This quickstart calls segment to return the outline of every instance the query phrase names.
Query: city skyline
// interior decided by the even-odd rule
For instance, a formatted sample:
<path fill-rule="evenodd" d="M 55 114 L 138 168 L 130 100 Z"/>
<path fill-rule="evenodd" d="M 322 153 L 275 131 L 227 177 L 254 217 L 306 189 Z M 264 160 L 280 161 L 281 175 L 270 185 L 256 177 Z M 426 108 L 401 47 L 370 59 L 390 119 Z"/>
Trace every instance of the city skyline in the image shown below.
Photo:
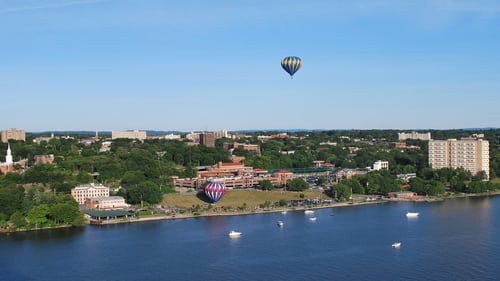
<path fill-rule="evenodd" d="M 21 0 L 17 1 L 0 1 L 0 33 L 1 39 L 0 88 L 2 92 L 0 130 L 16 128 L 28 131 L 102 131 L 127 130 L 189 131 L 307 129 L 446 129 L 500 127 L 500 112 L 497 107 L 500 102 L 500 2 L 494 1 L 317 1 L 310 3 L 299 1 L 218 1 L 212 2 L 188 1 L 45 0 L 40 1 Z M 300 56 L 304 65 L 291 79 L 279 64 L 284 56 Z"/>

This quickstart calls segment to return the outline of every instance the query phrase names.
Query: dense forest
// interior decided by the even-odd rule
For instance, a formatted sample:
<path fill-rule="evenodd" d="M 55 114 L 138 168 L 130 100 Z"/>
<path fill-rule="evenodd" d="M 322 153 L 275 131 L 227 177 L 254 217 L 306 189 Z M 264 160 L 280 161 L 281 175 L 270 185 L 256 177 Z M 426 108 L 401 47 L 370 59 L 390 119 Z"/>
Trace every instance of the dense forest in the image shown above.
<path fill-rule="evenodd" d="M 338 199 L 348 198 L 351 192 L 362 194 L 379 194 L 401 190 L 401 182 L 396 179 L 396 174 L 415 173 L 418 177 L 411 180 L 411 189 L 420 194 L 433 195 L 442 193 L 446 189 L 459 192 L 482 192 L 498 188 L 496 183 L 481 181 L 481 175 L 472 175 L 466 171 L 449 169 L 433 170 L 428 167 L 427 141 L 407 140 L 406 144 L 414 149 L 396 149 L 393 144 L 397 141 L 399 130 L 333 130 L 329 131 L 296 131 L 287 133 L 288 138 L 274 138 L 263 141 L 257 136 L 283 132 L 247 132 L 238 139 L 217 139 L 215 147 L 192 145 L 187 141 L 154 139 L 142 141 L 123 139 L 113 140 L 108 150 L 103 150 L 103 143 L 109 141 L 103 133 L 98 141 L 88 142 L 82 140 L 91 138 L 92 134 L 55 134 L 54 138 L 36 143 L 34 139 L 48 134 L 28 134 L 26 142 L 14 141 L 9 142 L 15 162 L 27 158 L 29 167 L 22 173 L 10 173 L 0 176 L 0 224 L 5 225 L 6 221 L 16 222 L 19 227 L 37 227 L 45 225 L 72 224 L 79 225 L 81 221 L 76 205 L 69 196 L 70 190 L 79 184 L 98 182 L 113 188 L 132 205 L 144 201 L 151 204 L 159 203 L 165 193 L 173 192 L 170 176 L 195 177 L 198 166 L 206 166 L 228 161 L 234 156 L 245 157 L 244 165 L 268 170 L 311 167 L 314 160 L 323 160 L 339 168 L 363 168 L 372 166 L 376 160 L 385 160 L 389 162 L 389 170 L 371 173 L 338 183 L 333 190 Z M 490 179 L 500 176 L 500 129 L 479 130 L 430 130 L 433 139 L 461 138 L 480 133 L 490 142 Z M 260 145 L 260 154 L 240 148 L 229 151 L 223 148 L 223 144 L 234 142 Z M 54 155 L 54 164 L 34 164 L 34 155 Z M 8 144 L 0 143 L 0 159 L 4 159 Z M 61 209 L 65 210 L 73 216 L 63 217 Z"/>

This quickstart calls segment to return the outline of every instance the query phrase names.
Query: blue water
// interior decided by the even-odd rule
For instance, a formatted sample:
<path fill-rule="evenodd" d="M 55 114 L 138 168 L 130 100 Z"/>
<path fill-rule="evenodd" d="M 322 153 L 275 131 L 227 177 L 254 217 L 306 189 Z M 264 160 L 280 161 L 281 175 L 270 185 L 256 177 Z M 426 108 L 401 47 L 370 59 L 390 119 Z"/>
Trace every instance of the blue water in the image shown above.
<path fill-rule="evenodd" d="M 316 221 L 309 221 L 303 211 L 242 216 L 183 219 L 108 226 L 88 226 L 83 228 L 0 235 L 0 280 L 121 280 L 367 280 L 500 280 L 500 197 L 454 199 L 432 203 L 395 203 L 315 210 Z M 240 238 L 230 239 L 227 233 L 233 229 L 243 233 Z M 420 212 L 417 219 L 406 219 L 406 211 Z M 396 241 L 402 242 L 401 249 L 392 249 L 391 244 Z M 276 223 L 279 219 L 285 222 L 284 228 L 278 228 Z"/>

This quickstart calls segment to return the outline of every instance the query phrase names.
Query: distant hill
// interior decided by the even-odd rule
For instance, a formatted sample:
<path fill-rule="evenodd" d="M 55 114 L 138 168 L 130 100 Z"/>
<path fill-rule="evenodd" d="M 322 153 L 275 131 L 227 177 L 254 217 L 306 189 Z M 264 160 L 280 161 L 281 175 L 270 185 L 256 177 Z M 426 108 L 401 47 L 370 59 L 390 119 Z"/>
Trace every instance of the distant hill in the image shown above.
<path fill-rule="evenodd" d="M 500 129 L 495 127 L 486 127 L 482 128 L 464 128 L 442 129 L 371 129 L 302 129 L 298 128 L 292 129 L 249 129 L 228 131 L 232 134 L 248 134 L 260 132 L 267 133 L 293 133 L 306 132 L 329 131 L 426 131 L 435 132 L 442 131 L 440 132 L 453 131 L 486 131 Z M 62 130 L 60 131 L 51 131 L 29 132 L 27 134 L 38 136 L 47 136 L 53 134 L 57 136 L 71 135 L 88 136 L 95 136 L 96 131 L 68 131 Z M 148 136 L 168 135 L 171 134 L 180 135 L 189 133 L 189 131 L 148 130 L 139 130 L 142 131 L 146 131 Z M 98 131 L 99 136 L 104 137 L 111 137 L 111 131 Z M 125 130 L 129 132 L 133 130 Z"/>

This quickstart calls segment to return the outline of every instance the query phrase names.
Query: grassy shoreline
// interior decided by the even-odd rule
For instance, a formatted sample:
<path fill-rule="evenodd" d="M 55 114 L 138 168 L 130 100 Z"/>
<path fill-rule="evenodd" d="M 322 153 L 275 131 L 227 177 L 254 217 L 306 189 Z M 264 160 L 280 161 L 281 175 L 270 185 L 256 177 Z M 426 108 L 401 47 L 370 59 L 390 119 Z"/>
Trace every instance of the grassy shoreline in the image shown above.
<path fill-rule="evenodd" d="M 365 205 L 395 202 L 414 202 L 418 203 L 429 202 L 436 202 L 448 199 L 452 199 L 468 197 L 493 196 L 500 195 L 500 191 L 478 194 L 455 194 L 443 197 L 433 197 L 405 200 L 382 200 L 368 201 L 362 200 L 367 196 L 355 196 L 353 201 L 349 202 L 336 202 L 334 201 L 330 204 L 311 206 L 279 207 L 271 207 L 267 209 L 262 208 L 241 210 L 236 208 L 231 211 L 221 211 L 221 209 L 213 209 L 197 213 L 187 212 L 182 214 L 178 213 L 174 215 L 170 214 L 166 214 L 142 216 L 131 221 L 126 221 L 122 223 L 133 222 L 141 222 L 158 220 L 179 219 L 184 219 L 200 217 L 225 216 L 248 215 L 283 212 L 281 211 L 303 211 L 307 209 L 316 209 L 346 207 L 352 207 Z M 323 191 L 311 190 L 304 192 L 304 198 L 301 198 L 299 192 L 264 191 L 256 190 L 239 190 L 234 192 L 228 192 L 222 200 L 218 202 L 219 206 L 239 206 L 243 203 L 248 202 L 247 205 L 255 207 L 266 200 L 275 199 L 279 200 L 284 198 L 297 199 L 313 199 L 317 198 L 330 199 Z M 189 208 L 193 206 L 193 203 L 200 204 L 205 202 L 198 198 L 193 192 L 189 194 L 175 194 L 164 198 L 163 204 L 171 204 L 177 207 Z M 253 196 L 247 196 L 247 192 L 258 194 Z M 186 200 L 190 196 L 197 199 Z"/>
<path fill-rule="evenodd" d="M 138 218 L 122 222 L 122 223 L 137 222 L 141 222 L 161 220 L 180 219 L 185 219 L 203 217 L 228 216 L 254 215 L 258 214 L 277 213 L 285 211 L 290 212 L 299 211 L 330 208 L 349 207 L 359 206 L 363 205 L 378 204 L 387 203 L 390 201 L 381 200 L 376 201 L 350 202 L 336 202 L 329 204 L 310 206 L 281 207 L 277 207 L 266 209 L 261 209 L 249 211 L 249 210 L 220 211 L 193 213 L 185 213 L 181 214 L 169 215 L 162 214 L 158 215 L 142 216 Z M 114 223 L 120 223 L 119 221 Z"/>
<path fill-rule="evenodd" d="M 104 223 L 110 224 L 175 219 L 182 219 L 202 217 L 225 216 L 247 215 L 271 213 L 275 213 L 285 211 L 302 211 L 308 209 L 316 209 L 355 206 L 361 205 L 385 203 L 385 201 L 367 201 L 343 202 L 336 202 L 321 190 L 307 190 L 303 192 L 277 191 L 266 191 L 250 189 L 246 190 L 229 190 L 220 201 L 215 204 L 210 204 L 203 195 L 192 192 L 172 194 L 165 195 L 162 204 L 167 210 L 176 209 L 182 209 L 186 212 L 171 212 L 152 214 L 141 214 L 138 218 Z M 312 205 L 288 206 L 280 206 L 276 204 L 281 200 L 313 200 L 316 199 L 330 200 L 331 203 Z M 267 201 L 268 203 L 267 207 L 263 207 Z"/>
<path fill-rule="evenodd" d="M 251 189 L 244 189 L 240 190 L 229 190 L 220 201 L 214 205 L 230 208 L 236 208 L 244 206 L 251 209 L 257 207 L 258 207 L 267 201 L 272 202 L 277 202 L 281 200 L 290 201 L 288 200 L 318 199 L 331 200 L 332 198 L 327 195 L 321 190 L 307 190 L 303 192 L 277 191 L 266 191 Z M 204 195 L 191 192 L 185 193 L 169 194 L 164 196 L 162 203 L 164 205 L 180 208 L 190 208 L 194 205 L 210 204 Z"/>

